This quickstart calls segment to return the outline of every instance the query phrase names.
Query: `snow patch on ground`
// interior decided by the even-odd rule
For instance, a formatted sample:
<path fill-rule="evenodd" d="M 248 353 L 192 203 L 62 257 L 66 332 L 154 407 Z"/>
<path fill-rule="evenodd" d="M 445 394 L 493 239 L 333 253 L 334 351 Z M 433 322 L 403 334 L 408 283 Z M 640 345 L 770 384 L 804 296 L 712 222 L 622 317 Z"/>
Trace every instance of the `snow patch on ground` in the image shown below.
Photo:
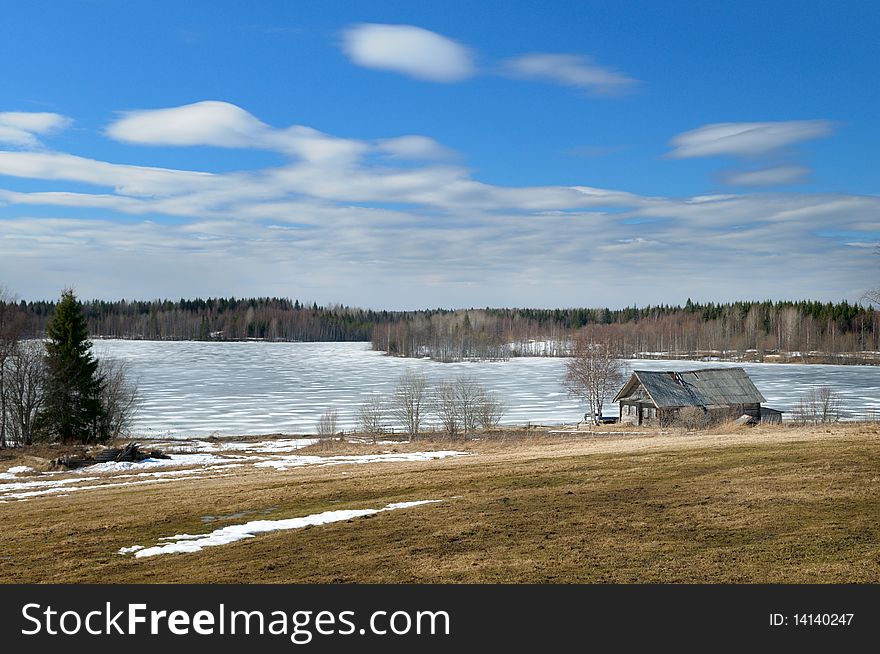
<path fill-rule="evenodd" d="M 57 471 L 36 473 L 36 479 L 20 480 L 16 475 L 35 471 L 25 466 L 17 466 L 0 475 L 0 501 L 21 500 L 50 495 L 61 496 L 72 492 L 157 483 L 179 480 L 197 480 L 212 477 L 228 476 L 232 469 L 248 466 L 273 468 L 281 471 L 299 467 L 374 463 L 428 461 L 469 454 L 456 451 L 437 451 L 393 453 L 387 452 L 371 455 L 346 455 L 328 456 L 283 454 L 310 443 L 310 439 L 282 439 L 278 441 L 259 441 L 251 443 L 221 443 L 217 454 L 209 452 L 174 454 L 168 459 L 148 459 L 138 462 L 108 462 L 90 465 L 73 471 Z M 218 453 L 223 450 L 241 450 L 244 444 L 251 450 L 235 454 Z M 217 444 L 197 440 L 196 447 L 200 447 L 199 443 L 212 447 Z M 59 475 L 71 475 L 65 478 L 58 478 Z"/>
<path fill-rule="evenodd" d="M 119 549 L 118 554 L 123 555 L 136 552 L 144 549 L 144 546 L 139 545 L 135 545 L 130 547 L 123 547 Z"/>
<path fill-rule="evenodd" d="M 210 466 L 228 462 L 231 457 L 221 457 L 209 454 L 175 454 L 169 459 L 154 459 L 150 458 L 137 462 L 109 462 L 93 464 L 75 471 L 79 473 L 108 473 L 125 472 L 133 470 L 142 470 L 148 468 L 159 468 L 193 466 Z"/>
<path fill-rule="evenodd" d="M 215 442 L 197 441 L 191 445 L 195 452 L 237 451 L 263 453 L 292 452 L 320 442 L 315 438 L 295 438 L 291 439 L 276 439 L 261 441 L 219 441 Z"/>
<path fill-rule="evenodd" d="M 379 463 L 384 462 L 404 462 L 437 460 L 449 457 L 460 456 L 468 456 L 467 452 L 451 451 L 429 451 L 427 452 L 388 453 L 373 455 L 310 456 L 308 455 L 279 457 L 255 463 L 255 467 L 272 467 L 279 470 L 314 465 L 333 465 Z"/>
<path fill-rule="evenodd" d="M 35 471 L 32 467 L 24 466 L 15 466 L 8 469 L 7 471 L 0 473 L 0 479 L 14 479 L 17 475 Z"/>
<path fill-rule="evenodd" d="M 119 554 L 134 552 L 136 558 L 149 557 L 166 554 L 198 552 L 207 547 L 223 545 L 254 537 L 258 534 L 284 530 L 291 530 L 343 521 L 378 513 L 433 503 L 441 502 L 444 500 L 422 500 L 406 502 L 392 503 L 380 509 L 361 509 L 328 511 L 297 518 L 278 520 L 258 520 L 236 525 L 230 525 L 202 535 L 180 534 L 159 539 L 173 541 L 148 548 L 136 545 L 131 548 L 121 548 Z"/>
<path fill-rule="evenodd" d="M 67 484 L 79 483 L 85 481 L 94 481 L 100 479 L 97 477 L 78 477 L 80 478 L 62 479 L 56 479 L 41 481 L 16 482 L 0 484 L 0 496 L 5 496 L 14 491 L 26 490 L 30 489 L 61 486 Z"/>

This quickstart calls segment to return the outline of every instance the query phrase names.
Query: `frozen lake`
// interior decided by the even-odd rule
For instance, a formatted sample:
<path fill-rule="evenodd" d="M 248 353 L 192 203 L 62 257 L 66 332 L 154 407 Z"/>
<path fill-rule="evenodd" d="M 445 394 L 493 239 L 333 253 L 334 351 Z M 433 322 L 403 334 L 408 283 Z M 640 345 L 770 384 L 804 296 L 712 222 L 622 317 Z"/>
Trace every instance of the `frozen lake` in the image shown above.
<path fill-rule="evenodd" d="M 467 374 L 501 396 L 507 407 L 503 422 L 509 424 L 578 422 L 585 408 L 560 386 L 566 360 L 549 358 L 521 358 L 500 362 L 442 364 L 426 360 L 392 358 L 371 350 L 368 343 L 167 342 L 95 341 L 95 354 L 127 361 L 140 389 L 142 405 L 135 421 L 135 433 L 142 436 L 161 437 L 283 433 L 313 433 L 320 414 L 330 407 L 339 410 L 339 429 L 352 429 L 356 424 L 358 407 L 371 393 L 391 394 L 400 375 L 407 370 L 422 372 L 432 383 Z M 823 365 L 710 363 L 681 361 L 629 360 L 630 369 L 657 370 L 683 370 L 704 367 L 743 366 L 767 400 L 767 405 L 788 412 L 811 387 L 827 385 L 840 393 L 844 419 L 880 417 L 880 367 Z M 608 405 L 605 414 L 616 415 L 616 407 Z"/>

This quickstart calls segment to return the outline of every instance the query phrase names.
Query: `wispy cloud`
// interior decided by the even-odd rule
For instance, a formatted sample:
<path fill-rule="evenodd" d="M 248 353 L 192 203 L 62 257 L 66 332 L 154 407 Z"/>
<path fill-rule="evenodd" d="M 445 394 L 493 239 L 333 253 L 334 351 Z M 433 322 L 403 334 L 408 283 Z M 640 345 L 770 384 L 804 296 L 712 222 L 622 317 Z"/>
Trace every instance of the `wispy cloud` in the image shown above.
<path fill-rule="evenodd" d="M 0 117 L 0 144 L 10 145 L 15 147 L 30 148 L 39 148 L 42 144 L 38 137 L 48 135 L 62 130 L 70 125 L 72 121 L 68 118 L 57 113 L 41 112 L 1 112 Z"/>
<path fill-rule="evenodd" d="M 400 73 L 416 78 L 436 82 L 457 82 L 475 75 L 475 66 L 470 49 L 454 40 L 431 31 L 411 25 L 359 24 L 350 27 L 342 33 L 343 50 L 353 63 L 363 67 Z"/>
<path fill-rule="evenodd" d="M 381 139 L 376 142 L 376 149 L 389 156 L 402 159 L 423 160 L 437 160 L 453 158 L 456 154 L 454 151 L 442 145 L 432 138 L 418 135 L 404 136 L 386 139 Z"/>
<path fill-rule="evenodd" d="M 764 169 L 741 171 L 730 171 L 722 175 L 722 181 L 727 185 L 762 187 L 798 184 L 805 182 L 811 172 L 809 168 L 801 166 L 778 166 Z"/>
<path fill-rule="evenodd" d="M 669 142 L 673 149 L 668 155 L 673 158 L 683 158 L 713 156 L 751 157 L 763 155 L 797 143 L 830 135 L 835 124 L 827 120 L 796 120 L 794 121 L 723 123 L 709 124 L 677 135 Z"/>
<path fill-rule="evenodd" d="M 546 81 L 599 94 L 618 94 L 632 90 L 638 85 L 638 81 L 626 75 L 596 63 L 589 57 L 582 55 L 546 53 L 533 53 L 507 60 L 503 65 L 503 70 L 509 75 L 520 78 Z"/>
<path fill-rule="evenodd" d="M 678 295 L 729 300 L 774 281 L 767 293 L 782 296 L 857 297 L 870 284 L 872 250 L 852 245 L 880 238 L 880 198 L 873 196 L 769 193 L 681 198 L 648 196 L 587 186 L 499 186 L 479 179 L 453 159 L 433 160 L 446 150 L 430 138 L 410 135 L 374 140 L 342 139 L 301 126 L 274 128 L 234 105 L 200 103 L 149 113 L 126 114 L 108 132 L 131 143 L 271 148 L 290 158 L 280 165 L 228 173 L 176 169 L 170 153 L 167 168 L 136 166 L 56 152 L 0 151 L 0 176 L 28 179 L 27 189 L 0 188 L 4 216 L 0 233 L 0 278 L 26 296 L 51 296 L 73 280 L 84 295 L 105 296 L 268 293 L 377 306 L 524 304 L 593 304 L 648 303 Z M 181 128 L 195 116 L 205 123 L 190 133 Z M 827 225 L 834 225 L 842 237 L 827 236 Z M 40 217 L 27 216 L 28 207 L 41 207 Z M 49 217 L 55 208 L 65 217 Z M 107 269 L 122 271 L 108 278 Z"/>

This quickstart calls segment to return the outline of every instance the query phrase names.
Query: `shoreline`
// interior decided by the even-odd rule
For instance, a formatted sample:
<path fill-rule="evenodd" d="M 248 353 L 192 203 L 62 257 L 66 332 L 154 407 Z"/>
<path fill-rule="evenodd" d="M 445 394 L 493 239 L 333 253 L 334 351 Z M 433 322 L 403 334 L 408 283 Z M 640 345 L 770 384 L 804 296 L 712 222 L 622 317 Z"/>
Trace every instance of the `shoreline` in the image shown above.
<path fill-rule="evenodd" d="M 880 351 L 867 351 L 834 353 L 821 351 L 799 352 L 787 352 L 775 350 L 761 351 L 750 349 L 740 354 L 729 354 L 724 350 L 705 350 L 674 352 L 644 352 L 622 357 L 626 361 L 652 360 L 691 361 L 706 363 L 753 363 L 815 365 L 880 366 Z M 158 339 L 92 335 L 88 338 L 93 342 L 118 341 L 161 343 L 211 343 L 222 344 L 245 343 L 313 344 L 342 343 L 357 343 L 370 344 L 370 341 L 327 340 L 286 340 L 257 338 L 235 339 Z M 507 359 L 464 359 L 452 361 L 446 361 L 424 356 L 407 356 L 370 348 L 368 350 L 384 356 L 405 359 L 428 359 L 440 363 L 501 362 L 517 359 L 564 359 L 569 357 L 562 355 L 532 354 L 512 353 Z"/>

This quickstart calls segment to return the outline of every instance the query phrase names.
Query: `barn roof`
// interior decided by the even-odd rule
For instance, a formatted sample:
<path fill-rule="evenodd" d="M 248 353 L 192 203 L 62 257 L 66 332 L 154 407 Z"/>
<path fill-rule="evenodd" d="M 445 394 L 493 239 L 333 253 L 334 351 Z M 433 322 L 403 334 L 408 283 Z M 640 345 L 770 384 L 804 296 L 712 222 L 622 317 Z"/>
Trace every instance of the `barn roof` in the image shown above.
<path fill-rule="evenodd" d="M 761 403 L 766 401 L 742 368 L 711 368 L 698 370 L 679 372 L 634 371 L 630 379 L 615 397 L 614 401 L 631 398 L 643 389 L 652 403 L 658 408 L 690 406 L 725 406 L 743 404 Z"/>

